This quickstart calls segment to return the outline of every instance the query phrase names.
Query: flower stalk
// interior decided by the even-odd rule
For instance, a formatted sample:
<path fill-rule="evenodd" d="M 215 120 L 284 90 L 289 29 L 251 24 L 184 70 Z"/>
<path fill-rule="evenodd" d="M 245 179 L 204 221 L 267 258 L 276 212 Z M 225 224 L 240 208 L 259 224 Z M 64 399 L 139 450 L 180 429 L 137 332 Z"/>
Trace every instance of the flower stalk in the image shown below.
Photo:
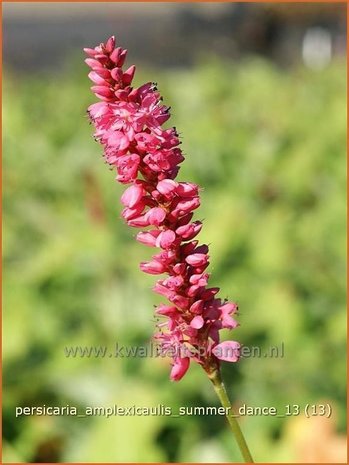
<path fill-rule="evenodd" d="M 245 439 L 235 415 L 234 414 L 225 386 L 220 373 L 219 369 L 207 375 L 212 383 L 215 391 L 222 405 L 228 413 L 226 415 L 228 421 L 231 429 L 238 445 L 243 458 L 246 463 L 254 463 L 253 459 Z"/>

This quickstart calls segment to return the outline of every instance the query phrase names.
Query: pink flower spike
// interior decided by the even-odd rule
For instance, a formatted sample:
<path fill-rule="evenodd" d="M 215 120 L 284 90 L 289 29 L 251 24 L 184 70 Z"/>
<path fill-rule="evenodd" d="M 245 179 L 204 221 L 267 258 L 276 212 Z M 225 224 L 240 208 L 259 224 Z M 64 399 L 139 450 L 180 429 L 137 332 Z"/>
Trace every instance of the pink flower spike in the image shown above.
<path fill-rule="evenodd" d="M 234 341 L 225 341 L 215 346 L 212 350 L 212 352 L 218 359 L 223 360 L 229 362 L 236 362 L 239 360 L 240 356 L 240 345 L 238 342 Z"/>
<path fill-rule="evenodd" d="M 170 375 L 170 379 L 174 381 L 178 381 L 184 376 L 188 369 L 190 364 L 190 358 L 188 357 L 183 358 L 177 357 L 174 362 Z"/>
<path fill-rule="evenodd" d="M 167 299 L 167 305 L 160 304 L 154 313 L 163 319 L 157 325 L 158 331 L 154 336 L 162 352 L 171 353 L 172 361 L 171 379 L 177 381 L 185 375 L 192 360 L 201 364 L 209 374 L 219 369 L 220 360 L 235 361 L 239 358 L 239 343 L 232 341 L 220 343 L 220 331 L 225 328 L 234 329 L 239 324 L 231 317 L 237 310 L 237 305 L 217 297 L 219 287 L 209 287 L 210 274 L 205 271 L 209 264 L 209 247 L 195 239 L 202 229 L 202 222 L 194 219 L 194 212 L 200 205 L 200 187 L 194 183 L 176 181 L 179 166 L 184 159 L 177 130 L 172 127 L 166 129 L 163 125 L 170 117 L 169 108 L 162 103 L 162 98 L 154 83 L 149 82 L 135 88 L 131 87 L 136 68 L 133 64 L 124 71 L 123 66 L 127 53 L 126 49 L 115 47 L 115 37 L 111 36 L 107 41 L 85 51 L 88 57 L 85 62 L 91 69 L 88 75 L 94 84 L 91 88 L 100 101 L 89 106 L 88 111 L 89 117 L 95 128 L 94 138 L 103 146 L 104 159 L 116 173 L 116 180 L 127 185 L 121 197 L 123 208 L 121 215 L 130 227 L 151 228 L 136 233 L 136 240 L 144 245 L 160 248 L 150 261 L 140 263 L 140 269 L 144 272 L 155 275 L 166 274 L 153 287 L 154 291 Z M 204 358 L 196 356 L 202 348 L 206 352 Z"/>

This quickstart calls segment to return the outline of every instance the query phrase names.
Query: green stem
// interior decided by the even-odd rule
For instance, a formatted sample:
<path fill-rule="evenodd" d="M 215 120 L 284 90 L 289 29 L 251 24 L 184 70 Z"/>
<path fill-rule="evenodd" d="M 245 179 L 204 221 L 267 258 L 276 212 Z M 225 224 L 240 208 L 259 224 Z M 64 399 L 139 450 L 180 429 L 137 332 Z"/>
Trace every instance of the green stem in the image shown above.
<path fill-rule="evenodd" d="M 229 424 L 237 442 L 245 462 L 248 463 L 254 463 L 250 452 L 245 439 L 241 430 L 238 422 L 232 410 L 232 408 L 226 389 L 220 374 L 219 370 L 215 370 L 215 371 L 209 374 L 208 375 L 213 385 L 219 399 L 222 405 L 226 410 L 227 414 L 226 414 Z"/>

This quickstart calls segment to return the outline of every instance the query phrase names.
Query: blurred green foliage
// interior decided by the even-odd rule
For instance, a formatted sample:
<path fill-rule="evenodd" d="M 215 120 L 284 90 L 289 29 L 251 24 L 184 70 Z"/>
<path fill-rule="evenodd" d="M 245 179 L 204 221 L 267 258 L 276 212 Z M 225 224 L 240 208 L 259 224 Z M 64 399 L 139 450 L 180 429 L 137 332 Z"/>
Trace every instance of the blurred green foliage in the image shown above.
<path fill-rule="evenodd" d="M 15 417 L 15 406 L 56 405 L 135 405 L 201 406 L 218 405 L 212 389 L 199 366 L 194 366 L 179 384 L 168 381 L 169 363 L 163 359 L 139 358 L 65 358 L 63 347 L 77 345 L 145 345 L 153 334 L 153 304 L 160 300 L 150 291 L 154 279 L 139 272 L 138 263 L 152 252 L 134 241 L 134 232 L 121 222 L 119 199 L 122 189 L 102 161 L 101 148 L 93 142 L 85 111 L 92 99 L 85 71 L 80 65 L 58 75 L 28 76 L 7 72 L 4 87 L 4 203 L 4 462 L 103 461 L 238 461 L 240 456 L 222 417 L 86 417 Z M 179 179 L 197 181 L 203 188 L 201 209 L 197 217 L 206 219 L 201 240 L 211 244 L 212 284 L 222 287 L 222 295 L 240 302 L 240 324 L 233 337 L 244 344 L 261 346 L 262 350 L 285 343 L 284 358 L 245 358 L 235 365 L 226 364 L 223 369 L 235 405 L 274 406 L 282 411 L 285 404 L 303 404 L 327 400 L 337 412 L 337 431 L 345 431 L 345 148 L 346 136 L 344 63 L 339 62 L 318 73 L 301 67 L 285 72 L 265 61 L 248 59 L 238 65 L 214 60 L 199 64 L 192 70 L 164 71 L 148 70 L 137 76 L 137 83 L 155 79 L 173 112 L 172 122 L 183 135 L 183 149 L 187 157 Z M 294 461 L 296 446 L 286 439 L 289 418 L 257 416 L 240 420 L 257 461 Z"/>

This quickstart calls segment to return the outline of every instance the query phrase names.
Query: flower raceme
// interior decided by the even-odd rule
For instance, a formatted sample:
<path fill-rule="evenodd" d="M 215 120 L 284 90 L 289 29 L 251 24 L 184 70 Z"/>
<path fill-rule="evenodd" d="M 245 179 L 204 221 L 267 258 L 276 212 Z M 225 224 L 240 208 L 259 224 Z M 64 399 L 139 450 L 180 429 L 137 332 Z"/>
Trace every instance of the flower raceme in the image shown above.
<path fill-rule="evenodd" d="M 85 61 L 91 69 L 89 77 L 94 83 L 91 89 L 100 101 L 88 107 L 89 116 L 95 127 L 94 138 L 103 145 L 105 161 L 116 170 L 116 180 L 128 186 L 122 195 L 121 202 L 123 206 L 122 216 L 129 226 L 143 229 L 136 236 L 137 241 L 147 246 L 161 249 L 150 261 L 141 263 L 140 267 L 143 272 L 156 275 L 166 274 L 166 278 L 157 280 L 153 290 L 167 299 L 169 303 L 159 305 L 156 309 L 156 314 L 164 319 L 157 326 L 157 331 L 154 337 L 163 353 L 172 355 L 171 379 L 178 381 L 185 375 L 192 360 L 200 364 L 209 373 L 218 368 L 220 360 L 235 362 L 239 359 L 239 343 L 234 341 L 220 342 L 219 331 L 224 328 L 233 329 L 239 325 L 232 316 L 237 312 L 237 305 L 217 297 L 220 288 L 207 286 L 210 275 L 206 271 L 209 264 L 208 246 L 199 244 L 196 238 L 202 227 L 202 221 L 193 220 L 194 211 L 200 206 L 199 187 L 195 184 L 175 180 L 184 157 L 179 147 L 180 142 L 175 128 L 163 128 L 164 123 L 170 118 L 169 108 L 162 104 L 162 99 L 154 83 L 148 83 L 136 88 L 130 87 L 136 70 L 134 65 L 123 71 L 127 50 L 115 46 L 115 37 L 110 38 L 93 49 L 84 49 L 88 57 Z"/>

